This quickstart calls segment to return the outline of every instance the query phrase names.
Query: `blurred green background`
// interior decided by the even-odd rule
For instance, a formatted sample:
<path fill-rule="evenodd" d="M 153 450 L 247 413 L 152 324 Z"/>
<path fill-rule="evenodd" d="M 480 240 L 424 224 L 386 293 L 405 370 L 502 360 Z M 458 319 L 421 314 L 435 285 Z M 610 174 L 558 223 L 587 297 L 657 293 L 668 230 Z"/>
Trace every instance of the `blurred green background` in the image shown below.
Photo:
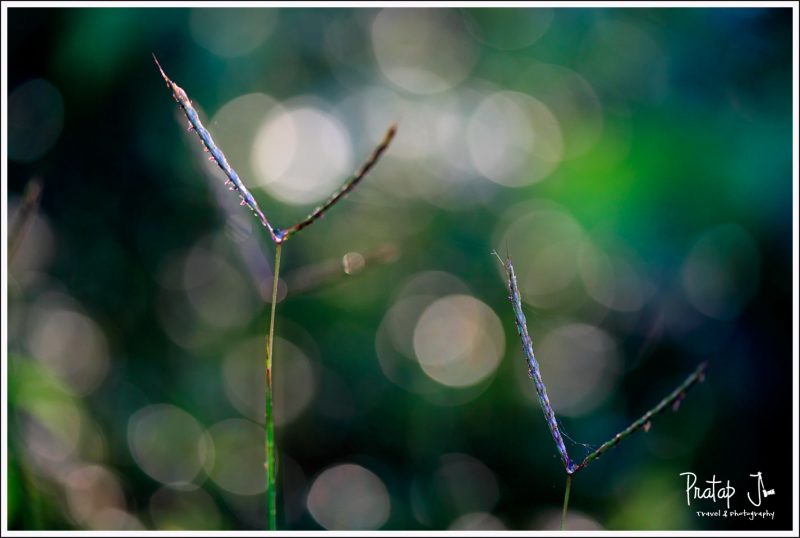
<path fill-rule="evenodd" d="M 284 247 L 277 321 L 276 376 L 280 462 L 279 526 L 290 529 L 551 529 L 557 527 L 565 477 L 526 371 L 497 252 L 514 258 L 536 353 L 572 458 L 579 460 L 670 392 L 702 360 L 711 359 L 706 382 L 693 389 L 677 414 L 669 412 L 575 477 L 568 526 L 577 529 L 788 529 L 791 525 L 791 257 L 792 235 L 791 10 L 783 9 L 10 9 L 8 13 L 8 213 L 5 224 L 13 223 L 29 180 L 41 179 L 41 203 L 8 270 L 9 526 L 14 529 L 263 529 L 263 357 L 274 246 L 202 152 L 153 63 L 151 53 L 192 98 L 217 142 L 272 221 L 283 227 L 302 218 L 356 168 L 395 120 L 400 130 L 389 151 L 359 189 Z M 774 519 L 698 518 L 694 511 L 725 507 L 703 500 L 686 507 L 684 471 L 729 481 L 738 489 L 730 508 L 752 509 L 745 496 L 758 470 L 774 494 L 760 508 L 776 512 Z"/>

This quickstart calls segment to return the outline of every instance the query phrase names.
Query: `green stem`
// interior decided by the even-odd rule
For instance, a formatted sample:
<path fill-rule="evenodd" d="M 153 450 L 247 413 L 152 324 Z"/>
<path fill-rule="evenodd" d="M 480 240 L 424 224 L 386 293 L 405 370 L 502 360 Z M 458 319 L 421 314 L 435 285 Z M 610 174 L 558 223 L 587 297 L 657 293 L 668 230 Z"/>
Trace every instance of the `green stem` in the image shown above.
<path fill-rule="evenodd" d="M 568 508 L 569 499 L 572 479 L 573 474 L 567 474 L 563 506 L 560 528 L 560 530 L 564 530 Z"/>
<path fill-rule="evenodd" d="M 277 512 L 276 501 L 277 497 L 276 482 L 276 468 L 273 405 L 272 368 L 275 316 L 282 244 L 277 242 L 274 267 L 270 321 L 267 344 L 266 363 L 265 417 L 266 439 L 266 461 L 265 465 L 267 473 L 267 517 L 269 530 L 277 530 Z"/>

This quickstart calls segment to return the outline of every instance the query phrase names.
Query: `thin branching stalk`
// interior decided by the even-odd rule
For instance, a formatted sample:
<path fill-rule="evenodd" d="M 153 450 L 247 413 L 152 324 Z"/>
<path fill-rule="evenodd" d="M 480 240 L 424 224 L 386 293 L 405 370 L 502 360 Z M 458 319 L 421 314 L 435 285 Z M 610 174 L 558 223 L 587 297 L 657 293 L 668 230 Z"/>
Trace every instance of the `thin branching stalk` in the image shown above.
<path fill-rule="evenodd" d="M 388 147 L 396 133 L 397 127 L 393 123 L 385 133 L 384 138 L 358 170 L 335 192 L 321 205 L 317 208 L 303 220 L 282 231 L 284 235 L 283 240 L 287 239 L 294 234 L 313 223 L 324 215 L 326 211 L 334 205 L 356 187 L 360 182 L 369 172 L 377 162 Z"/>
<path fill-rule="evenodd" d="M 23 199 L 19 207 L 14 220 L 9 229 L 8 248 L 8 259 L 12 261 L 24 237 L 28 227 L 36 213 L 38 208 L 42 190 L 42 186 L 41 181 L 37 178 L 33 178 L 27 184 L 23 195 Z"/>
<path fill-rule="evenodd" d="M 272 225 L 238 175 L 228 162 L 221 149 L 216 145 L 207 129 L 202 125 L 197 112 L 185 91 L 168 77 L 154 55 L 152 56 L 167 86 L 189 122 L 189 130 L 197 132 L 205 151 L 210 154 L 209 159 L 217 164 L 226 176 L 226 185 L 229 189 L 238 193 L 242 206 L 247 205 L 268 232 L 270 238 L 276 245 L 276 251 L 273 275 L 272 300 L 268 335 L 266 345 L 265 434 L 265 463 L 267 478 L 267 521 L 269 530 L 277 530 L 276 488 L 277 474 L 276 444 L 274 435 L 273 356 L 274 328 L 282 244 L 292 236 L 324 216 L 326 212 L 356 187 L 375 165 L 387 149 L 396 134 L 397 126 L 393 124 L 388 129 L 383 139 L 357 171 L 335 192 L 322 204 L 301 221 L 282 230 Z"/>
<path fill-rule="evenodd" d="M 617 434 L 610 440 L 606 442 L 586 457 L 580 464 L 575 467 L 574 472 L 581 470 L 625 439 L 640 429 L 649 430 L 652 418 L 662 412 L 671 407 L 673 411 L 677 411 L 681 403 L 686 396 L 687 392 L 696 384 L 704 380 L 704 374 L 707 367 L 707 361 L 703 361 L 695 370 L 692 374 L 688 376 L 684 382 L 652 408 L 625 429 Z"/>
<path fill-rule="evenodd" d="M 395 262 L 400 257 L 400 250 L 394 243 L 388 243 L 363 252 L 351 251 L 342 256 L 303 266 L 286 275 L 285 282 L 287 294 L 295 295 L 317 290 L 322 287 L 336 283 L 342 278 L 351 276 L 376 266 Z"/>
<path fill-rule="evenodd" d="M 507 258 L 505 262 L 494 252 L 504 265 L 506 271 L 509 296 L 514 310 L 516 327 L 522 343 L 522 349 L 528 364 L 529 376 L 533 379 L 545 417 L 558 451 L 562 458 L 567 476 L 561 522 L 562 531 L 565 524 L 571 486 L 572 476 L 640 429 L 649 430 L 652 418 L 670 407 L 676 412 L 690 389 L 698 383 L 703 381 L 707 365 L 707 361 L 700 364 L 691 375 L 671 393 L 629 426 L 590 454 L 578 465 L 574 465 L 567 452 L 554 413 L 550 404 L 534 353 L 531 339 L 528 332 L 526 321 L 523 311 L 515 273 L 511 259 Z"/>
<path fill-rule="evenodd" d="M 200 138 L 206 152 L 210 153 L 209 160 L 216 163 L 227 177 L 226 184 L 230 190 L 237 191 L 241 199 L 241 205 L 247 205 L 267 230 L 273 242 L 282 243 L 301 230 L 307 227 L 323 216 L 333 206 L 353 190 L 375 165 L 391 143 L 398 128 L 395 123 L 389 127 L 382 140 L 358 170 L 335 192 L 320 206 L 299 222 L 284 229 L 277 228 L 271 224 L 237 174 L 228 162 L 220 148 L 215 144 L 210 134 L 200 121 L 199 116 L 186 92 L 166 75 L 154 54 L 153 59 L 172 94 L 189 121 L 189 130 L 195 131 Z"/>

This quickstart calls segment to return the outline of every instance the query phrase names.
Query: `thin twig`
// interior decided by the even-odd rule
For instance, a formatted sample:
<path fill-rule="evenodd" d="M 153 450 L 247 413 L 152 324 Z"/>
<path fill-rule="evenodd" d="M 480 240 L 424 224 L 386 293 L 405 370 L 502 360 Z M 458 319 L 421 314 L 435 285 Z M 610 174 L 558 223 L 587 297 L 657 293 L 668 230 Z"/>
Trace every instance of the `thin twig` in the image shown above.
<path fill-rule="evenodd" d="M 41 181 L 37 178 L 33 178 L 27 184 L 23 196 L 22 202 L 18 209 L 14 220 L 10 227 L 8 239 L 8 259 L 12 260 L 25 235 L 26 231 L 36 212 L 38 207 L 41 195 L 42 189 Z"/>
<path fill-rule="evenodd" d="M 400 254 L 397 246 L 391 243 L 382 245 L 364 252 L 349 252 L 341 257 L 333 258 L 298 268 L 286 275 L 285 279 L 287 291 L 287 295 L 306 293 L 334 283 L 341 279 L 358 273 L 375 265 L 391 263 L 397 260 Z"/>
<path fill-rule="evenodd" d="M 696 384 L 704 380 L 704 374 L 708 363 L 704 360 L 686 380 L 671 393 L 651 409 L 624 430 L 616 435 L 593 452 L 586 457 L 580 464 L 575 467 L 574 472 L 581 470 L 625 439 L 640 429 L 649 430 L 651 419 L 669 407 L 676 411 L 689 390 Z"/>

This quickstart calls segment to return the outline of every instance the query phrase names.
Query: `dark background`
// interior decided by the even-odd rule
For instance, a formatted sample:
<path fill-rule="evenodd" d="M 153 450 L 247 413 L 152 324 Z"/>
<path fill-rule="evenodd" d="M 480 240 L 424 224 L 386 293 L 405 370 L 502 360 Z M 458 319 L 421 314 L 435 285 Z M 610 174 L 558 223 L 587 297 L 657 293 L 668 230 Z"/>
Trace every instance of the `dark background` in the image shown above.
<path fill-rule="evenodd" d="M 659 401 L 703 360 L 711 360 L 706 381 L 691 391 L 678 413 L 668 412 L 574 478 L 569 527 L 585 529 L 788 529 L 791 525 L 791 292 L 791 11 L 787 9 L 476 9 L 460 10 L 300 9 L 8 9 L 8 224 L 14 220 L 26 183 L 39 177 L 42 202 L 8 271 L 9 526 L 16 529 L 263 529 L 263 354 L 274 246 L 204 157 L 153 64 L 151 53 L 195 102 L 208 128 L 272 221 L 285 226 L 303 217 L 364 160 L 390 123 L 399 120 L 399 134 L 383 160 L 354 193 L 284 246 L 276 351 L 281 529 L 530 529 L 557 528 L 565 476 L 526 373 L 496 249 L 514 259 L 537 357 L 572 457 L 578 460 Z M 746 497 L 759 470 L 771 495 L 760 507 L 775 512 L 775 519 L 698 518 L 694 510 L 725 509 L 725 501 L 686 501 L 682 471 L 736 486 L 731 509 L 753 509 Z"/>

